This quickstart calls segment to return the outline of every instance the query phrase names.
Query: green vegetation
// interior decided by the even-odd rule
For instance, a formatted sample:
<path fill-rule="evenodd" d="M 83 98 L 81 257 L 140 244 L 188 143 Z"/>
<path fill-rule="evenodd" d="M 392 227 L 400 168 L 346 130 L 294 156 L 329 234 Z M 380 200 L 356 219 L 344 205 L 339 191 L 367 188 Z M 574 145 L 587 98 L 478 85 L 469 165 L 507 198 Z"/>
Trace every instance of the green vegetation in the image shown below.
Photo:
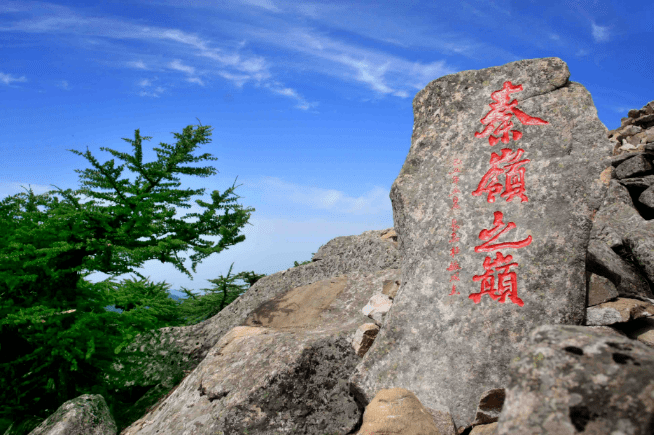
<path fill-rule="evenodd" d="M 101 147 L 127 163 L 129 169 L 140 174 L 134 184 L 119 178 L 125 165 L 114 168 L 114 159 L 100 165 L 90 153 L 69 150 L 90 160 L 94 168 L 79 171 L 83 187 L 75 191 L 58 189 L 39 195 L 20 193 L 0 200 L 0 334 L 0 434 L 11 428 L 11 435 L 26 435 L 65 402 L 83 394 L 103 394 L 120 431 L 137 419 L 168 390 L 135 405 L 144 392 L 120 390 L 119 385 L 127 370 L 117 372 L 111 367 L 123 350 L 139 334 L 154 333 L 162 327 L 190 325 L 215 315 L 263 276 L 247 271 L 230 277 L 233 263 L 226 276 L 209 281 L 215 285 L 202 297 L 183 289 L 189 298 L 181 302 L 168 298 L 168 283 L 152 283 L 133 269 L 152 259 L 169 262 L 193 279 L 177 253 L 192 249 L 193 273 L 199 261 L 246 239 L 239 233 L 255 209 L 235 204 L 234 185 L 221 194 L 215 189 L 211 195 L 212 203 L 194 201 L 206 209 L 202 214 L 194 213 L 183 216 L 200 218 L 192 223 L 174 218 L 175 210 L 169 204 L 188 208 L 187 199 L 206 190 L 175 190 L 180 184 L 174 173 L 205 177 L 215 174 L 214 168 L 180 166 L 184 163 L 216 159 L 207 154 L 195 157 L 191 154 L 198 144 L 210 142 L 210 126 L 185 127 L 182 134 L 175 133 L 177 145 L 159 144 L 157 161 L 143 164 L 141 141 L 139 130 L 135 130 L 135 140 L 123 139 L 133 144 L 134 156 Z M 99 206 L 92 200 L 81 205 L 75 195 L 83 194 L 93 198 L 109 201 L 113 205 Z M 96 270 L 112 276 L 99 283 L 88 282 L 84 278 Z M 111 277 L 131 272 L 141 278 L 114 283 Z M 222 236 L 216 244 L 200 239 L 201 235 Z M 115 305 L 122 313 L 104 310 L 106 305 Z M 88 188 L 106 189 L 112 192 L 94 192 Z M 184 375 L 181 371 L 174 376 L 178 383 Z M 245 285 L 233 284 L 236 279 L 244 280 Z M 215 216 L 219 209 L 225 209 L 224 215 Z M 61 203 L 55 192 L 63 196 Z"/>

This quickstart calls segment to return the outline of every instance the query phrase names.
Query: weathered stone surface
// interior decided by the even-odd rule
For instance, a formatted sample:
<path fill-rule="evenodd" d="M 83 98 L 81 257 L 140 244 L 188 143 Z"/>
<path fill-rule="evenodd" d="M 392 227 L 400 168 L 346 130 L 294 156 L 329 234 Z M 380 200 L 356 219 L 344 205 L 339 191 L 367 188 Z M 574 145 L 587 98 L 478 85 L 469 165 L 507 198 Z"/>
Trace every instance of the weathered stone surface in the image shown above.
<path fill-rule="evenodd" d="M 652 298 L 652 294 L 648 284 L 639 274 L 635 267 L 631 264 L 626 262 L 602 241 L 593 239 L 588 243 L 587 262 L 587 267 L 589 271 L 608 279 L 614 284 L 619 295 L 623 297 Z"/>
<path fill-rule="evenodd" d="M 633 256 L 637 267 L 647 278 L 650 284 L 654 284 L 654 221 L 649 221 L 626 233 L 624 237 L 625 243 Z M 650 290 L 648 298 L 652 298 L 652 287 Z"/>
<path fill-rule="evenodd" d="M 639 178 L 632 178 L 624 179 L 619 181 L 622 185 L 628 188 L 646 189 L 654 184 L 654 175 L 649 175 Z"/>
<path fill-rule="evenodd" d="M 497 431 L 497 427 L 498 423 L 494 423 L 486 424 L 473 427 L 472 432 L 471 430 L 470 435 L 496 435 Z"/>
<path fill-rule="evenodd" d="M 367 323 L 360 326 L 356 331 L 354 336 L 352 340 L 352 345 L 356 354 L 362 358 L 372 345 L 381 327 L 373 323 Z"/>
<path fill-rule="evenodd" d="M 383 319 L 390 309 L 394 301 L 387 296 L 383 294 L 379 293 L 372 296 L 367 304 L 362 308 L 361 312 L 365 315 L 374 320 L 379 324 L 382 324 Z"/>
<path fill-rule="evenodd" d="M 390 299 L 394 299 L 396 296 L 399 289 L 400 284 L 400 280 L 386 280 L 388 281 L 384 281 L 383 286 L 382 294 L 387 295 Z"/>
<path fill-rule="evenodd" d="M 591 307 L 616 298 L 620 295 L 619 294 L 614 284 L 606 278 L 592 273 L 589 281 L 588 303 L 588 307 Z"/>
<path fill-rule="evenodd" d="M 654 306 L 650 303 L 635 299 L 623 298 L 618 298 L 617 300 L 600 304 L 594 307 L 589 307 L 587 311 L 587 320 L 586 324 L 590 326 L 594 326 L 611 325 L 617 323 L 624 322 L 654 315 Z"/>
<path fill-rule="evenodd" d="M 346 337 L 348 331 L 321 329 L 300 332 L 278 331 L 269 328 L 238 326 L 221 338 L 197 367 L 164 401 L 124 431 L 123 435 L 187 434 L 191 435 L 228 434 L 246 433 L 251 434 L 304 434 L 347 433 L 355 428 L 361 415 L 356 404 L 348 392 L 347 377 L 359 360 Z"/>
<path fill-rule="evenodd" d="M 504 407 L 498 422 L 497 435 L 515 434 L 528 435 L 542 434 L 575 435 L 580 433 L 591 434 L 623 434 L 642 435 L 651 434 L 654 427 L 654 350 L 636 341 L 617 336 L 613 333 L 579 326 L 563 325 L 545 325 L 534 330 L 530 337 L 531 345 L 511 363 L 509 371 L 511 378 Z"/>
<path fill-rule="evenodd" d="M 638 201 L 650 209 L 654 210 L 654 186 L 651 186 L 648 188 L 639 196 Z"/>
<path fill-rule="evenodd" d="M 366 408 L 363 417 L 363 423 L 356 435 L 456 435 L 455 429 L 451 417 L 444 407 L 434 415 L 426 408 L 420 402 L 412 392 L 402 388 L 381 389 Z"/>
<path fill-rule="evenodd" d="M 116 435 L 117 428 L 106 402 L 102 395 L 97 394 L 95 395 L 85 394 L 66 402 L 58 408 L 56 412 L 49 417 L 33 430 L 29 435 Z"/>
<path fill-rule="evenodd" d="M 473 425 L 487 424 L 498 421 L 505 399 L 505 388 L 500 388 L 498 389 L 494 389 L 487 391 L 482 394 L 477 408 L 476 417 Z"/>
<path fill-rule="evenodd" d="M 366 322 L 367 318 L 359 313 L 360 308 L 365 305 L 372 294 L 379 292 L 382 284 L 367 282 L 367 273 L 385 270 L 396 270 L 385 277 L 396 281 L 400 276 L 400 255 L 392 237 L 381 238 L 394 230 L 367 231 L 358 236 L 339 237 L 332 240 L 318 250 L 311 263 L 292 268 L 261 278 L 251 288 L 214 317 L 191 326 L 162 328 L 158 332 L 160 337 L 140 336 L 125 351 L 125 355 L 120 358 L 135 362 L 140 366 L 130 374 L 131 380 L 125 385 L 152 386 L 162 383 L 170 389 L 170 378 L 179 372 L 193 370 L 225 333 L 234 327 L 243 324 L 251 313 L 268 302 L 268 307 L 279 302 L 276 297 L 282 297 L 291 290 L 308 285 L 321 286 L 316 282 L 325 281 L 323 285 L 331 285 L 330 278 L 345 275 L 352 275 L 348 285 L 349 290 L 339 295 L 330 309 L 322 312 L 321 316 L 338 315 L 348 316 L 358 325 Z M 180 361 L 172 373 L 170 360 L 175 354 Z M 343 306 L 353 307 L 346 313 L 338 313 L 336 309 Z M 370 293 L 353 291 L 353 286 L 369 289 Z M 147 354 L 135 356 L 130 354 L 137 349 Z M 116 370 L 122 369 L 122 364 L 117 363 Z"/>
<path fill-rule="evenodd" d="M 606 188 L 600 177 L 611 148 L 588 91 L 580 84 L 568 82 L 568 66 L 558 57 L 520 61 L 484 70 L 462 72 L 436 79 L 414 98 L 414 128 L 410 152 L 391 190 L 395 226 L 402 254 L 402 286 L 376 342 L 363 359 L 351 381 L 357 393 L 369 401 L 380 388 L 402 387 L 413 391 L 426 407 L 436 400 L 446 400 L 458 428 L 473 422 L 479 397 L 486 390 L 503 387 L 508 381 L 508 361 L 522 348 L 526 333 L 542 323 L 582 323 L 585 311 L 586 287 L 584 278 L 586 250 L 593 215 L 599 207 Z M 481 291 L 482 278 L 473 278 L 484 274 L 484 261 L 498 259 L 497 247 L 476 253 L 474 247 L 482 245 L 481 234 L 487 244 L 531 241 L 527 247 L 501 249 L 508 263 L 517 263 L 517 292 L 501 295 L 501 299 L 485 294 L 477 304 L 470 296 Z M 516 134 L 507 131 L 506 141 L 492 148 L 489 135 L 475 136 L 482 129 L 491 104 L 508 102 L 515 99 L 525 125 L 506 108 Z M 514 163 L 524 170 L 524 200 L 519 196 L 520 186 L 502 193 L 508 167 L 501 167 L 502 149 L 524 150 L 524 154 L 515 156 Z M 492 153 L 497 154 L 498 181 L 495 202 L 490 202 L 487 191 L 475 197 L 472 193 L 488 186 L 482 181 L 492 167 Z M 523 86 L 521 91 L 502 97 L 501 92 L 509 83 Z M 521 184 L 516 166 L 510 182 Z M 535 125 L 530 116 L 546 121 L 547 125 Z M 453 295 L 451 276 L 459 277 Z M 507 229 L 496 242 L 490 238 Z M 511 289 L 508 274 L 502 283 Z M 507 228 L 509 222 L 516 224 L 516 229 Z M 452 247 L 460 248 L 452 258 Z"/>
<path fill-rule="evenodd" d="M 615 174 L 618 179 L 630 178 L 637 177 L 641 175 L 645 175 L 653 169 L 649 161 L 645 159 L 643 155 L 637 155 L 629 159 L 617 166 Z"/>

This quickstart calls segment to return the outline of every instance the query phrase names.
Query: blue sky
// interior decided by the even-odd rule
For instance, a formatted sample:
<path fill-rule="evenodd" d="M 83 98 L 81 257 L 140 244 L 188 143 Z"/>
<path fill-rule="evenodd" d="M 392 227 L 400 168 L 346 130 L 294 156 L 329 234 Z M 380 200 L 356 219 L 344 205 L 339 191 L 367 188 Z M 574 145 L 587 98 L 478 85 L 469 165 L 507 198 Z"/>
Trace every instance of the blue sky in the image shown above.
<path fill-rule="evenodd" d="M 205 259 L 198 267 L 193 281 L 170 265 L 151 260 L 138 270 L 152 280 L 198 291 L 212 286 L 207 280 L 226 275 L 233 261 L 233 274 L 243 271 L 272 274 L 309 259 L 314 251 L 333 238 L 394 226 L 389 191 L 409 151 L 413 123 L 412 98 L 429 82 L 449 73 L 495 66 L 522 59 L 558 56 L 568 63 L 572 79 L 591 91 L 601 121 L 610 129 L 617 128 L 628 110 L 654 100 L 653 6 L 651 2 L 579 1 L 393 1 L 307 2 L 264 0 L 198 1 L 125 1 L 50 2 L 0 1 L 0 199 L 20 192 L 30 184 L 37 195 L 55 188 L 80 188 L 77 169 L 91 168 L 90 162 L 66 149 L 89 150 L 101 164 L 115 158 L 101 146 L 133 154 L 133 147 L 120 138 L 134 139 L 134 129 L 153 139 L 143 142 L 144 163 L 157 160 L 153 147 L 177 142 L 172 133 L 200 122 L 213 127 L 212 142 L 196 148 L 195 155 L 209 153 L 219 160 L 191 164 L 215 167 L 219 174 L 206 178 L 180 175 L 181 188 L 205 188 L 205 202 L 213 190 L 224 191 L 236 181 L 240 205 L 257 209 L 243 231 L 246 241 Z M 190 209 L 177 208 L 179 217 L 201 210 L 192 196 Z M 87 278 L 94 283 L 109 276 L 96 272 Z M 136 174 L 125 168 L 121 178 L 136 179 Z"/>

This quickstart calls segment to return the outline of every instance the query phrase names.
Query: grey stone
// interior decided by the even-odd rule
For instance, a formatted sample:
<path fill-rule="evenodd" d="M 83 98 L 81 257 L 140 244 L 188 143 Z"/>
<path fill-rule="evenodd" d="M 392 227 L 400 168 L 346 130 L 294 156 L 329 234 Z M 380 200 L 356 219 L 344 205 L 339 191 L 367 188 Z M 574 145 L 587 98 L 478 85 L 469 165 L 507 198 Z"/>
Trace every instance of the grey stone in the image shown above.
<path fill-rule="evenodd" d="M 637 177 L 641 175 L 647 175 L 652 169 L 650 162 L 642 155 L 637 155 L 619 164 L 616 168 L 615 174 L 618 179 L 631 178 Z"/>
<path fill-rule="evenodd" d="M 654 122 L 654 114 L 650 114 L 648 115 L 640 116 L 640 117 L 634 120 L 634 124 L 637 125 L 641 125 L 645 127 L 646 128 L 651 126 L 650 124 Z"/>
<path fill-rule="evenodd" d="M 634 120 L 633 118 L 625 117 L 626 118 L 621 118 L 621 126 L 629 125 L 633 124 Z"/>
<path fill-rule="evenodd" d="M 638 270 L 642 272 L 647 278 L 650 284 L 654 284 L 654 221 L 648 221 L 624 235 L 625 242 L 634 258 L 634 262 Z M 650 289 L 650 295 L 654 289 Z M 646 297 L 653 298 L 651 296 Z"/>
<path fill-rule="evenodd" d="M 392 306 L 393 300 L 387 296 L 383 294 L 379 293 L 372 296 L 369 301 L 367 305 L 362 308 L 362 314 L 363 314 L 374 320 L 377 324 L 381 324 L 384 318 Z"/>
<path fill-rule="evenodd" d="M 654 412 L 654 350 L 639 342 L 618 336 L 611 332 L 579 326 L 563 325 L 544 325 L 534 330 L 530 336 L 530 345 L 513 360 L 509 369 L 511 379 L 507 389 L 507 396 L 497 429 L 497 435 L 521 434 L 528 435 L 542 434 L 575 435 L 580 433 L 591 434 L 620 434 L 647 435 L 652 433 L 652 416 Z"/>
<path fill-rule="evenodd" d="M 646 144 L 643 148 L 643 151 L 638 151 L 630 153 L 620 154 L 622 155 L 614 156 L 609 158 L 612 166 L 616 167 L 620 164 L 629 159 L 636 156 L 651 156 L 651 154 L 654 150 L 650 150 Z"/>
<path fill-rule="evenodd" d="M 97 395 L 84 394 L 61 405 L 54 414 L 49 417 L 33 430 L 28 435 L 116 435 L 117 431 L 117 427 L 112 417 L 106 402 L 102 395 L 96 394 Z"/>
<path fill-rule="evenodd" d="M 352 280 L 348 282 L 348 291 L 337 298 L 340 304 L 358 306 L 354 313 L 350 310 L 340 313 L 358 324 L 366 322 L 367 318 L 359 313 L 359 308 L 365 305 L 372 294 L 379 292 L 381 285 L 376 283 L 371 286 L 366 273 L 394 269 L 385 279 L 399 280 L 400 255 L 395 240 L 381 237 L 395 232 L 391 229 L 367 231 L 358 236 L 339 237 L 322 246 L 314 256 L 313 262 L 263 277 L 242 295 L 219 313 L 211 318 L 194 325 L 179 327 L 166 327 L 156 331 L 156 336 L 148 335 L 137 336 L 133 343 L 124 350 L 114 368 L 119 371 L 125 368 L 123 362 L 138 364 L 136 368 L 130 368 L 129 382 L 125 383 L 124 387 L 135 385 L 144 387 L 162 385 L 166 390 L 173 387 L 172 379 L 180 377 L 180 373 L 191 371 L 205 358 L 208 352 L 226 332 L 246 321 L 249 315 L 266 303 L 271 303 L 277 297 L 282 297 L 292 289 L 326 280 L 332 277 L 352 274 Z M 352 287 L 358 285 L 370 292 L 353 292 Z M 350 301 L 339 299 L 343 297 L 352 297 Z M 173 359 L 179 360 L 171 365 Z"/>
<path fill-rule="evenodd" d="M 591 326 L 604 326 L 613 325 L 624 321 L 619 311 L 613 308 L 602 308 L 595 306 L 597 307 L 589 307 L 587 310 L 587 316 L 586 325 Z"/>
<path fill-rule="evenodd" d="M 591 239 L 588 246 L 587 263 L 587 268 L 591 272 L 609 279 L 615 286 L 619 296 L 626 297 L 635 297 L 639 299 L 646 298 L 652 298 L 653 296 L 648 284 L 639 274 L 636 268 L 631 264 L 626 262 L 619 256 L 605 243 L 596 239 Z"/>
<path fill-rule="evenodd" d="M 588 301 L 587 306 L 591 307 L 611 300 L 617 298 L 619 294 L 615 286 L 611 281 L 604 277 L 593 273 L 592 272 L 589 281 Z"/>
<path fill-rule="evenodd" d="M 649 186 L 646 190 L 642 192 L 638 199 L 639 202 L 647 207 L 652 210 L 654 210 L 654 186 Z"/>
<path fill-rule="evenodd" d="M 622 248 L 623 244 L 623 236 L 630 231 L 644 223 L 645 220 L 632 205 L 627 204 L 622 201 L 629 197 L 630 204 L 632 202 L 627 190 L 621 186 L 625 195 L 618 194 L 620 190 L 616 185 L 615 180 L 611 180 L 611 187 L 605 201 L 593 219 L 593 226 L 591 232 L 591 239 L 600 240 L 607 244 L 611 249 L 618 250 Z M 614 191 L 615 195 L 611 196 Z"/>
<path fill-rule="evenodd" d="M 360 359 L 355 354 L 345 332 L 339 329 L 321 328 L 310 331 L 278 331 L 270 328 L 241 326 L 235 328 L 219 340 L 193 372 L 161 403 L 123 431 L 122 435 L 189 434 L 238 434 L 243 433 L 265 435 L 273 433 L 323 435 L 327 433 L 347 433 L 353 430 L 359 421 L 361 414 L 347 387 L 347 377 Z"/>
<path fill-rule="evenodd" d="M 400 286 L 400 281 L 398 280 L 387 280 L 389 281 L 384 281 L 383 286 L 382 294 L 387 295 L 390 299 L 394 299 L 396 296 Z"/>
<path fill-rule="evenodd" d="M 503 387 L 508 381 L 507 366 L 533 327 L 548 322 L 581 323 L 586 310 L 585 259 L 592 217 L 600 205 L 607 188 L 599 176 L 607 167 L 601 163 L 611 152 L 604 125 L 599 121 L 591 96 L 582 85 L 568 81 L 569 73 L 566 63 L 556 57 L 521 61 L 477 71 L 464 71 L 434 80 L 414 98 L 414 126 L 411 149 L 390 193 L 402 257 L 402 286 L 374 346 L 364 357 L 351 379 L 354 391 L 369 402 L 380 388 L 402 387 L 413 391 L 425 407 L 438 400 L 446 400 L 457 427 L 469 426 L 474 420 L 479 396 L 486 390 Z M 493 94 L 499 102 L 510 84 L 523 86 L 521 91 L 507 95 L 507 102 L 515 99 L 520 112 L 508 112 L 514 130 L 485 135 L 484 130 Z M 492 276 L 490 262 L 499 258 L 496 243 L 531 243 L 520 248 L 501 248 L 506 263 L 520 266 L 507 272 L 500 294 L 480 294 L 485 261 Z M 487 177 L 490 187 L 482 183 L 492 166 L 491 157 L 511 159 L 502 149 L 525 150 L 523 155 L 514 154 L 516 167 L 500 167 L 497 183 Z M 495 234 L 509 228 L 497 241 L 478 237 L 487 229 Z M 526 169 L 524 198 L 519 195 L 520 168 Z M 509 180 L 517 187 L 503 192 L 506 172 L 516 170 Z M 499 189 L 491 203 L 484 187 Z M 507 282 L 517 272 L 517 288 Z M 483 244 L 490 250 L 475 252 L 474 248 Z M 514 222 L 515 230 L 506 226 Z"/>
<path fill-rule="evenodd" d="M 633 118 L 638 118 L 640 115 L 640 111 L 637 109 L 632 109 L 628 111 L 628 117 Z"/>
<path fill-rule="evenodd" d="M 631 178 L 619 180 L 619 183 L 627 188 L 646 189 L 649 187 L 654 185 L 654 175 L 649 175 L 639 178 Z"/>

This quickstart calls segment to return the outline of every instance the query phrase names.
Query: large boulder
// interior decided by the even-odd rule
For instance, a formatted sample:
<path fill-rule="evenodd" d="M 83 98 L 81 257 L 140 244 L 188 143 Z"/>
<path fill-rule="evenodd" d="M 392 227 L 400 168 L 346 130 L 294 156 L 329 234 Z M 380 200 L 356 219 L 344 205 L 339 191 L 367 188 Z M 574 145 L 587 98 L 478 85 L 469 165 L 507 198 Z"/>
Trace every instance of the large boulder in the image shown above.
<path fill-rule="evenodd" d="M 497 435 L 519 434 L 523 435 L 550 434 L 555 435 L 596 434 L 615 434 L 648 435 L 654 432 L 654 350 L 641 343 L 621 336 L 607 328 L 603 329 L 563 325 L 545 325 L 534 330 L 530 337 L 530 345 L 511 362 L 508 372 L 511 379 L 507 390 L 506 401 L 498 422 Z"/>
<path fill-rule="evenodd" d="M 390 193 L 402 259 L 402 285 L 377 339 L 350 380 L 359 401 L 369 403 L 378 390 L 399 387 L 410 389 L 427 408 L 445 401 L 457 427 L 470 426 L 475 419 L 477 405 L 484 391 L 505 387 L 509 381 L 508 363 L 524 347 L 528 333 L 539 325 L 553 323 L 582 324 L 586 307 L 585 258 L 593 218 L 607 189 L 607 178 L 602 175 L 610 163 L 611 146 L 588 91 L 581 84 L 570 82 L 568 66 L 559 58 L 516 61 L 502 66 L 447 75 L 429 83 L 414 99 L 414 127 L 410 151 Z"/>
<path fill-rule="evenodd" d="M 393 230 L 368 231 L 362 235 L 336 239 L 335 243 L 315 253 L 319 260 L 263 278 L 218 315 L 194 327 L 168 328 L 163 347 L 159 347 L 144 367 L 148 372 L 158 369 L 156 357 L 166 351 L 167 343 L 179 352 L 201 360 L 178 385 L 128 428 L 122 435 L 180 433 L 192 425 L 194 434 L 233 433 L 267 434 L 274 429 L 277 433 L 302 434 L 349 433 L 360 424 L 363 408 L 350 394 L 348 380 L 360 360 L 356 344 L 357 330 L 371 321 L 362 311 L 371 298 L 385 291 L 395 294 L 392 283 L 400 281 L 399 254 Z M 170 360 L 159 357 L 162 366 Z M 156 346 L 161 344 L 153 342 L 140 344 Z"/>
<path fill-rule="evenodd" d="M 121 359 L 131 363 L 124 387 L 138 386 L 151 388 L 158 394 L 173 387 L 172 381 L 181 378 L 180 374 L 192 371 L 205 357 L 218 340 L 234 327 L 244 324 L 249 315 L 265 304 L 276 304 L 276 297 L 289 298 L 288 292 L 296 288 L 313 284 L 312 291 L 320 291 L 321 286 L 330 286 L 329 278 L 353 274 L 353 278 L 359 280 L 358 274 L 394 269 L 386 280 L 399 280 L 400 257 L 395 233 L 392 229 L 367 231 L 357 236 L 344 236 L 335 238 L 319 248 L 309 264 L 291 268 L 259 279 L 250 289 L 212 318 L 191 326 L 161 328 L 153 334 L 138 336 L 131 345 L 126 348 Z M 339 304 L 346 305 L 356 302 L 344 298 L 351 297 L 365 300 L 358 309 L 364 308 L 371 295 L 364 292 L 358 294 L 347 292 L 335 298 Z M 321 307 L 307 308 L 314 317 L 318 311 L 328 314 Z M 369 289 L 364 282 L 361 287 L 378 293 L 382 288 Z M 360 324 L 367 323 L 367 319 L 357 311 L 356 316 L 363 319 Z M 119 363 L 114 368 L 119 371 L 126 365 Z M 296 314 L 299 318 L 306 312 Z"/>
<path fill-rule="evenodd" d="M 102 395 L 92 395 L 86 394 L 66 402 L 59 407 L 56 412 L 49 417 L 33 430 L 28 435 L 116 435 L 117 428 L 106 402 Z"/>

